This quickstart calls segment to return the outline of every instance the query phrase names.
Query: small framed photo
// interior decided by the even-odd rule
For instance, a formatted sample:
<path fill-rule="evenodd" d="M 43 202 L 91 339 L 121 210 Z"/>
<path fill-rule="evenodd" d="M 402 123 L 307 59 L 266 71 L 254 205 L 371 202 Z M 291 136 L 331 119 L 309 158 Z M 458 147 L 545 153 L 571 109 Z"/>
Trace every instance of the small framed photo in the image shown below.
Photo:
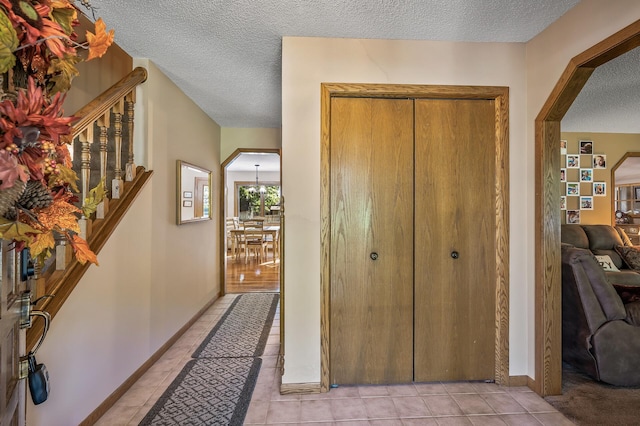
<path fill-rule="evenodd" d="M 560 151 L 561 155 L 566 155 L 567 153 L 567 140 L 561 140 L 560 143 Z"/>
<path fill-rule="evenodd" d="M 579 155 L 569 154 L 571 155 L 566 155 L 566 168 L 579 168 L 580 166 L 580 157 Z"/>
<path fill-rule="evenodd" d="M 583 210 L 593 210 L 593 197 L 591 196 L 581 196 L 580 199 L 580 209 Z"/>
<path fill-rule="evenodd" d="M 190 191 L 184 191 L 183 194 L 183 198 L 191 198 L 193 197 L 193 193 Z"/>
<path fill-rule="evenodd" d="M 592 155 L 593 153 L 593 141 L 589 140 L 580 140 L 579 143 L 580 154 L 583 155 Z"/>
<path fill-rule="evenodd" d="M 562 210 L 566 210 L 566 196 L 561 196 L 560 199 L 560 209 Z"/>
<path fill-rule="evenodd" d="M 604 182 L 594 182 L 593 185 L 593 196 L 606 196 L 606 183 Z"/>
<path fill-rule="evenodd" d="M 593 182 L 593 170 L 591 169 L 580 169 L 580 182 Z"/>
<path fill-rule="evenodd" d="M 606 169 L 606 155 L 604 154 L 597 154 L 593 155 L 593 161 L 592 161 L 594 170 L 595 169 Z"/>
<path fill-rule="evenodd" d="M 580 210 L 567 210 L 566 213 L 566 223 L 569 224 L 579 224 L 580 222 Z"/>
<path fill-rule="evenodd" d="M 560 182 L 566 182 L 566 170 L 565 168 L 561 168 L 560 173 Z"/>
<path fill-rule="evenodd" d="M 566 184 L 566 195 L 569 196 L 579 196 L 580 194 L 580 184 L 576 182 L 571 182 Z"/>
<path fill-rule="evenodd" d="M 193 205 L 191 200 L 184 200 L 183 203 L 183 207 L 192 207 L 192 205 Z"/>

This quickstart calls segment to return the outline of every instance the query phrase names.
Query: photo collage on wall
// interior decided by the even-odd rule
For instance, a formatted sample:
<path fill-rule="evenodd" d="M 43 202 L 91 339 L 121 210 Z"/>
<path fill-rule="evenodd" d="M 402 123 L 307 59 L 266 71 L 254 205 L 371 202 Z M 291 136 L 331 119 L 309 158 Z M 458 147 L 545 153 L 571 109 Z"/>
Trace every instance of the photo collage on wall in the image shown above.
<path fill-rule="evenodd" d="M 599 154 L 595 152 L 593 140 L 579 140 L 577 150 L 568 150 L 568 140 L 561 140 L 560 145 L 563 166 L 560 171 L 562 187 L 560 204 L 561 210 L 565 212 L 566 223 L 580 223 L 580 217 L 581 211 L 594 210 L 594 197 L 606 197 L 606 182 L 596 180 L 595 175 L 598 169 L 607 169 L 606 154 Z"/>

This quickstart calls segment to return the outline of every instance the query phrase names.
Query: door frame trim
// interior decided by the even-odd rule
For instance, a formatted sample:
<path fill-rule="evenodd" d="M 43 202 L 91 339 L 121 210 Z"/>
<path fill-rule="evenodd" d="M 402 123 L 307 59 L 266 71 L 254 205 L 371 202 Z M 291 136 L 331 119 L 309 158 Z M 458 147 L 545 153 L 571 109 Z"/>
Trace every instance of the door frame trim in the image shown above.
<path fill-rule="evenodd" d="M 509 91 L 508 87 L 482 86 L 461 86 L 373 84 L 321 83 L 321 254 L 321 392 L 328 392 L 330 384 L 330 237 L 330 146 L 330 105 L 331 97 L 419 98 L 446 99 L 450 98 L 469 99 L 491 99 L 495 101 L 495 128 L 496 134 L 495 157 L 495 182 L 496 196 L 495 200 L 496 226 L 495 240 L 496 246 L 495 265 L 496 269 L 495 362 L 495 382 L 504 386 L 509 384 L 509 151 Z"/>
<path fill-rule="evenodd" d="M 558 204 L 560 197 L 559 173 L 561 157 L 559 147 L 561 135 L 561 121 L 595 69 L 599 66 L 635 48 L 640 46 L 640 19 L 581 53 L 570 60 L 535 120 L 535 306 L 535 378 L 533 390 L 541 396 L 562 394 L 562 345 L 561 262 L 560 210 Z"/>

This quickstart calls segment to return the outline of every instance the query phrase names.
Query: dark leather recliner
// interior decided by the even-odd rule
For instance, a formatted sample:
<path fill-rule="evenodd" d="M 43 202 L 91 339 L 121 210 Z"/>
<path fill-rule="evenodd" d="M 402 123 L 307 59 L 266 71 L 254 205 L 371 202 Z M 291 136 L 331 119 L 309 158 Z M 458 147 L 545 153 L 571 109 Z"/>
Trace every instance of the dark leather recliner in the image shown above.
<path fill-rule="evenodd" d="M 632 302 L 625 305 L 591 251 L 562 243 L 562 295 L 563 317 L 562 322 L 563 360 L 597 379 L 610 384 L 624 386 L 640 386 L 640 301 Z"/>

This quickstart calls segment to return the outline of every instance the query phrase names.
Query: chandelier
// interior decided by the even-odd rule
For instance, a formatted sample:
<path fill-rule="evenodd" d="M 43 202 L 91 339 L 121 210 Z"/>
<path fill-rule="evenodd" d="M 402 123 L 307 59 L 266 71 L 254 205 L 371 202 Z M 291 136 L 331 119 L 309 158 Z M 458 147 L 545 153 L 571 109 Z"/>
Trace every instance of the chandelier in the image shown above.
<path fill-rule="evenodd" d="M 256 170 L 256 181 L 255 186 L 248 189 L 249 192 L 258 192 L 262 194 L 266 193 L 266 187 L 263 185 L 259 185 L 259 181 L 258 172 L 259 164 L 255 164 Z"/>

